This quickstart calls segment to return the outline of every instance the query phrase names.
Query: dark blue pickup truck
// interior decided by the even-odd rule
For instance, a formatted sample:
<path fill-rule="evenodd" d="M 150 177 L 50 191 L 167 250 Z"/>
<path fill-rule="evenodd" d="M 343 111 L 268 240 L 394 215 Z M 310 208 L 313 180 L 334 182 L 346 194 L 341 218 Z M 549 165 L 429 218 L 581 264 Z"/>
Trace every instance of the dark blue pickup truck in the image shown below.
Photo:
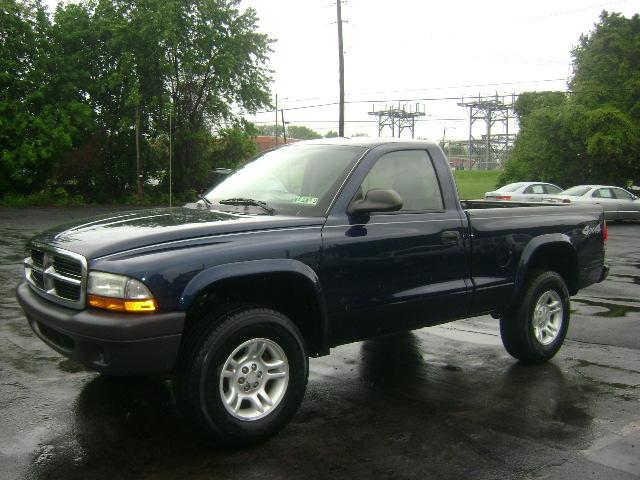
<path fill-rule="evenodd" d="M 522 362 L 541 363 L 554 356 L 565 339 L 570 317 L 569 298 L 584 287 L 603 280 L 609 272 L 603 261 L 606 230 L 602 208 L 475 201 L 460 203 L 448 162 L 438 146 L 429 142 L 370 139 L 336 139 L 289 145 L 263 154 L 210 190 L 194 208 L 140 210 L 63 226 L 35 237 L 27 244 L 24 281 L 17 287 L 17 297 L 35 334 L 55 350 L 107 375 L 173 374 L 176 400 L 188 420 L 220 444 L 239 445 L 264 440 L 288 423 L 303 398 L 308 374 L 308 357 L 328 354 L 332 346 L 487 313 L 497 317 L 506 351 Z"/>

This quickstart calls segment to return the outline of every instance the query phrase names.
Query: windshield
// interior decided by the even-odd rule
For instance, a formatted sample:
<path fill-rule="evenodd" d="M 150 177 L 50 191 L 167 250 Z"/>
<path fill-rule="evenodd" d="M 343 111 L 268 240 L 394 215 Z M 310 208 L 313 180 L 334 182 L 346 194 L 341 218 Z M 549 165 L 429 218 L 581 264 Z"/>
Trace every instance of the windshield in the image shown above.
<path fill-rule="evenodd" d="M 496 190 L 498 192 L 513 192 L 515 191 L 524 185 L 526 184 L 522 183 L 511 183 L 513 184 L 508 184 Z"/>
<path fill-rule="evenodd" d="M 559 194 L 563 195 L 578 196 L 582 196 L 586 193 L 592 188 L 590 187 L 580 186 L 576 186 L 563 191 Z"/>
<path fill-rule="evenodd" d="M 290 145 L 266 153 L 249 163 L 209 191 L 204 197 L 212 203 L 213 208 L 221 210 L 244 211 L 244 206 L 221 205 L 220 200 L 237 199 L 249 199 L 265 202 L 269 207 L 274 208 L 277 214 L 303 216 L 324 216 L 325 212 L 344 179 L 357 160 L 363 155 L 366 149 L 359 147 L 332 145 Z M 252 212 L 263 213 L 259 208 L 250 207 Z"/>

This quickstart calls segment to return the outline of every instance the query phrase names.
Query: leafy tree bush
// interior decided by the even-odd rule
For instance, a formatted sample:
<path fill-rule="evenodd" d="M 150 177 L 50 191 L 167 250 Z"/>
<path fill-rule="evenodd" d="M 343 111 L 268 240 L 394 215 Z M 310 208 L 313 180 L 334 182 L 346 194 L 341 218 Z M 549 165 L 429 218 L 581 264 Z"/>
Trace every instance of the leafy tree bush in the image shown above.
<path fill-rule="evenodd" d="M 289 138 L 293 138 L 301 140 L 309 140 L 322 138 L 322 135 L 315 131 L 309 128 L 304 126 L 288 125 L 286 129 L 288 139 Z M 265 125 L 256 126 L 258 135 L 262 135 L 275 136 L 276 128 L 276 124 L 265 124 Z M 278 135 L 282 137 L 282 127 L 278 125 Z"/>
<path fill-rule="evenodd" d="M 173 191 L 175 195 L 188 195 L 194 184 L 220 160 L 214 132 L 222 125 L 237 123 L 230 106 L 253 112 L 269 104 L 267 57 L 271 40 L 257 31 L 257 19 L 253 9 L 239 10 L 239 0 L 84 0 L 79 3 L 60 3 L 51 17 L 38 0 L 4 0 L 0 10 L 0 196 L 6 193 L 25 195 L 50 189 L 53 184 L 73 184 L 86 198 L 101 202 L 126 201 L 132 195 L 147 192 L 150 181 L 166 193 L 168 188 L 169 131 L 171 126 L 173 166 Z M 226 137 L 227 146 L 236 139 L 242 136 Z"/>
<path fill-rule="evenodd" d="M 626 185 L 628 180 L 640 180 L 640 56 L 640 16 L 636 14 L 631 18 L 603 12 L 593 31 L 581 37 L 578 46 L 572 51 L 574 68 L 570 83 L 571 93 L 555 92 L 526 93 L 519 96 L 515 107 L 520 123 L 520 129 L 513 152 L 499 183 L 530 180 L 546 180 L 566 187 L 583 183 L 600 183 Z"/>

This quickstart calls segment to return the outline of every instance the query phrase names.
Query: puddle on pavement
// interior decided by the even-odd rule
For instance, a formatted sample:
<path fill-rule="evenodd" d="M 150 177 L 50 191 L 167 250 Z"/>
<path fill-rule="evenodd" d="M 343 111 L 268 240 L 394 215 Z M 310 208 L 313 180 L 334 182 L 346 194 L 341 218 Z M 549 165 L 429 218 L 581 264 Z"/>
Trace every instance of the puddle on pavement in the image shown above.
<path fill-rule="evenodd" d="M 640 277 L 639 275 L 621 274 L 611 274 L 610 277 L 617 278 L 626 278 L 631 279 L 634 284 L 640 285 Z"/>
<path fill-rule="evenodd" d="M 640 312 L 640 306 L 623 305 L 606 302 L 595 301 L 583 299 L 572 299 L 572 303 L 580 304 L 592 307 L 598 307 L 605 308 L 605 311 L 589 313 L 592 315 L 597 317 L 614 318 L 619 318 L 626 317 L 628 313 L 635 313 Z M 572 313 L 581 313 L 576 309 L 572 308 Z M 621 299 L 617 299 L 615 300 L 626 301 Z"/>
<path fill-rule="evenodd" d="M 62 371 L 69 373 L 88 372 L 92 371 L 82 365 L 70 359 L 66 359 L 59 362 L 57 366 Z"/>

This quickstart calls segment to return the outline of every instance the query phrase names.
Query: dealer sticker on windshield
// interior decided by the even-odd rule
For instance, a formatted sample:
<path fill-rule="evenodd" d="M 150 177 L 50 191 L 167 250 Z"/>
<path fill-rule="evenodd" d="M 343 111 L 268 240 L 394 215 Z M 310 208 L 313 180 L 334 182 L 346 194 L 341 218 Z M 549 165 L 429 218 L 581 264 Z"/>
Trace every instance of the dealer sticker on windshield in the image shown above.
<path fill-rule="evenodd" d="M 310 197 L 298 196 L 294 201 L 294 203 L 302 204 L 307 205 L 315 205 L 317 204 L 319 199 L 316 197 Z"/>

